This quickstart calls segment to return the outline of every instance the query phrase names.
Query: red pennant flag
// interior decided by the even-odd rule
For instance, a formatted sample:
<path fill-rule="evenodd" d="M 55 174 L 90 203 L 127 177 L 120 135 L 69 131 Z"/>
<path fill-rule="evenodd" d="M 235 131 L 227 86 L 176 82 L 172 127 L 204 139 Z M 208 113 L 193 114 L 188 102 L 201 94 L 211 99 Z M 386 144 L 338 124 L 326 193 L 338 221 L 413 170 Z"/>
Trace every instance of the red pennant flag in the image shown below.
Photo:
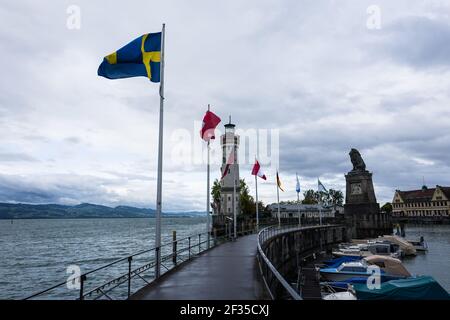
<path fill-rule="evenodd" d="M 258 161 L 256 159 L 252 171 L 251 175 L 255 175 L 265 180 L 266 180 L 266 176 L 265 175 L 262 171 L 261 167 Z"/>
<path fill-rule="evenodd" d="M 230 165 L 234 163 L 235 162 L 234 151 L 232 150 L 229 155 L 225 168 L 222 174 L 221 181 L 228 173 Z"/>
<path fill-rule="evenodd" d="M 221 121 L 221 119 L 216 115 L 212 112 L 208 110 L 205 115 L 203 119 L 202 130 L 201 128 L 200 134 L 201 138 L 206 141 L 208 141 L 211 139 L 215 139 L 214 131 L 217 126 Z"/>

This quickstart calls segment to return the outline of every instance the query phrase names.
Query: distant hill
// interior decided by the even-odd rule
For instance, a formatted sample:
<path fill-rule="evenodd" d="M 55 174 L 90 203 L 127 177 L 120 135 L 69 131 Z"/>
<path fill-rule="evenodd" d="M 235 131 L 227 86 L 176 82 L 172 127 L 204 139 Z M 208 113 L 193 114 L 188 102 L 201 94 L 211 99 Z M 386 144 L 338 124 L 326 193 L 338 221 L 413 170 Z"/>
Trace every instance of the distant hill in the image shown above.
<path fill-rule="evenodd" d="M 78 205 L 72 206 L 53 204 L 32 205 L 30 204 L 20 204 L 0 203 L 0 219 L 63 219 L 86 218 L 142 218 L 155 217 L 155 209 L 139 208 L 128 206 L 118 206 L 113 208 L 107 206 L 84 203 Z M 188 217 L 201 216 L 205 214 L 204 212 L 192 211 L 190 212 L 174 212 L 163 213 L 164 216 L 177 217 Z"/>

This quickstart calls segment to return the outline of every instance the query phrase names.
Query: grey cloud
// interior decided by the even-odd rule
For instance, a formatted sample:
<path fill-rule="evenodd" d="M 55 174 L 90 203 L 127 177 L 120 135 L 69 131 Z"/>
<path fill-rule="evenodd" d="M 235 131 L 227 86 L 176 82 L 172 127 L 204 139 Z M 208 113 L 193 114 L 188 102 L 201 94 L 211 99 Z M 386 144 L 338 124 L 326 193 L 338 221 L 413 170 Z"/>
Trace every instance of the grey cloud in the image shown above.
<path fill-rule="evenodd" d="M 184 1 L 152 3 L 141 1 L 135 6 L 119 6 L 120 1 L 100 2 L 78 0 L 82 13 L 81 31 L 69 31 L 65 25 L 67 2 L 25 1 L 1 3 L 0 45 L 4 58 L 0 60 L 0 67 L 8 77 L 0 78 L 0 141 L 4 158 L 1 169 L 12 175 L 0 177 L 0 201 L 52 202 L 71 201 L 151 206 L 154 202 L 159 101 L 158 86 L 143 78 L 111 81 L 96 77 L 96 69 L 103 56 L 115 50 L 140 34 L 158 29 L 163 19 L 167 24 L 164 191 L 165 210 L 205 209 L 204 165 L 186 164 L 170 157 L 170 136 L 175 129 L 186 128 L 196 140 L 199 132 L 192 132 L 193 121 L 200 121 L 209 102 L 225 122 L 230 113 L 239 129 L 280 129 L 280 168 L 288 179 L 297 172 L 312 182 L 318 176 L 340 188 L 344 186 L 344 174 L 352 168 L 347 153 L 353 146 L 360 150 L 379 190 L 379 201 L 390 200 L 394 189 L 420 186 L 423 175 L 430 184 L 449 184 L 450 142 L 448 75 L 450 35 L 448 18 L 420 1 L 378 1 L 383 13 L 382 30 L 368 31 L 365 26 L 366 10 L 371 1 L 290 1 L 276 2 L 263 0 L 189 3 Z M 241 173 L 249 182 L 249 168 L 242 167 Z M 211 171 L 218 175 L 218 166 L 212 166 Z M 269 196 L 262 201 L 269 202 L 274 198 Z M 28 165 L 34 159 L 42 160 Z"/>
<path fill-rule="evenodd" d="M 82 140 L 78 137 L 77 137 L 71 136 L 73 137 L 68 137 L 64 139 L 64 141 L 72 144 L 79 144 L 81 141 Z"/>
<path fill-rule="evenodd" d="M 0 153 L 0 162 L 12 162 L 21 161 L 30 162 L 34 162 L 38 161 L 38 160 L 26 154 L 22 153 Z"/>
<path fill-rule="evenodd" d="M 408 16 L 395 21 L 380 30 L 379 36 L 374 47 L 375 52 L 384 52 L 397 62 L 411 66 L 415 68 L 442 67 L 449 67 L 450 63 L 450 25 L 449 21 L 438 18 L 431 18 L 423 16 Z"/>

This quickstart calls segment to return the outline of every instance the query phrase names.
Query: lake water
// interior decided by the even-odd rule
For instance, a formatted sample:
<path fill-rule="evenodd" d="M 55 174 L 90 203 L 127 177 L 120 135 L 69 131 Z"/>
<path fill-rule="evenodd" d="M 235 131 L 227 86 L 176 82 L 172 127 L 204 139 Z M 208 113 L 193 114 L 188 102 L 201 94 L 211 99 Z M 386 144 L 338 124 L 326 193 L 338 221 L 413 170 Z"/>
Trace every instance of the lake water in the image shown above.
<path fill-rule="evenodd" d="M 80 266 L 82 273 L 92 270 L 115 260 L 152 247 L 154 243 L 154 219 L 76 219 L 72 220 L 14 220 L 13 224 L 8 220 L 0 220 L 0 299 L 20 299 L 42 290 L 67 279 L 67 267 L 71 265 Z M 429 249 L 428 253 L 419 253 L 417 257 L 405 259 L 404 264 L 411 273 L 431 275 L 448 291 L 450 291 L 450 226 L 406 226 L 406 238 L 417 239 L 422 235 L 428 243 Z M 187 236 L 205 232 L 205 218 L 164 218 L 162 227 L 163 243 L 171 241 L 172 231 L 176 230 L 179 239 Z M 53 298 L 72 299 L 77 297 L 78 291 L 65 289 L 43 298 Z M 119 269 L 108 270 L 99 281 L 111 279 L 111 274 L 124 274 L 128 268 L 125 262 Z M 151 255 L 132 262 L 139 265 L 149 261 Z M 146 283 L 135 283 L 142 286 Z"/>
<path fill-rule="evenodd" d="M 429 250 L 425 253 L 418 252 L 417 256 L 403 259 L 403 263 L 408 270 L 413 274 L 428 275 L 432 276 L 450 293 L 450 225 L 410 226 L 406 225 L 406 239 L 417 240 L 422 236 L 423 236 L 428 245 Z"/>
<path fill-rule="evenodd" d="M 84 219 L 62 220 L 56 219 L 14 220 L 12 225 L 10 220 L 0 220 L 0 299 L 18 299 L 23 298 L 52 286 L 67 279 L 67 267 L 73 265 L 79 266 L 82 273 L 92 270 L 118 259 L 143 250 L 149 249 L 154 246 L 155 219 L 146 218 L 144 219 Z M 206 231 L 206 218 L 163 218 L 162 233 L 162 243 L 170 242 L 172 238 L 172 231 L 176 230 L 178 239 Z M 44 298 L 76 298 L 78 291 L 65 288 L 64 292 L 58 292 L 54 295 L 44 296 Z M 116 269 L 108 269 L 110 273 L 124 273 L 127 269 L 126 262 Z M 141 261 L 132 262 L 137 265 L 146 263 L 155 253 L 150 253 L 141 257 Z"/>

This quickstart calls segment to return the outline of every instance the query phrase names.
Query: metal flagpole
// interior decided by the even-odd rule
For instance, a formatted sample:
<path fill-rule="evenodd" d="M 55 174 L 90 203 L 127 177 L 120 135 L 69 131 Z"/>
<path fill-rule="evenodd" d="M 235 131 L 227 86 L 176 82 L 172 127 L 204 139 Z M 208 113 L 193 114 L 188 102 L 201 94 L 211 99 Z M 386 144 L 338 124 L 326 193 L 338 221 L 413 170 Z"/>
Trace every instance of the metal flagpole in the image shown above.
<path fill-rule="evenodd" d="M 258 202 L 258 194 L 257 179 L 257 175 L 255 175 L 255 182 L 256 198 L 256 219 L 257 231 L 259 231 L 259 219 Z"/>
<path fill-rule="evenodd" d="M 155 261 L 156 259 L 155 268 L 155 278 L 159 278 L 160 274 L 161 254 L 161 220 L 162 198 L 162 178 L 163 144 L 163 120 L 164 98 L 164 56 L 165 34 L 165 24 L 162 25 L 161 44 L 160 86 L 160 106 L 159 129 L 158 159 L 157 187 L 156 215 L 155 245 L 156 249 L 155 254 Z"/>
<path fill-rule="evenodd" d="M 234 235 L 234 239 L 238 238 L 237 237 L 237 222 L 236 203 L 236 169 L 234 166 L 233 168 L 233 209 Z M 236 156 L 234 148 L 234 144 L 233 147 L 233 164 L 235 164 L 236 160 Z"/>
<path fill-rule="evenodd" d="M 279 180 L 278 174 L 278 170 L 277 173 L 277 184 L 276 182 L 277 194 L 278 210 L 278 221 L 280 227 L 281 225 L 280 212 L 280 208 L 279 193 L 278 178 Z"/>
<path fill-rule="evenodd" d="M 318 180 L 318 192 L 319 202 L 318 200 L 319 204 L 319 223 L 321 227 L 322 224 L 322 200 L 320 188 L 319 182 L 319 178 Z"/>
<path fill-rule="evenodd" d="M 297 200 L 298 212 L 299 226 L 301 226 L 301 222 L 300 207 L 299 192 L 297 192 Z"/>
<path fill-rule="evenodd" d="M 319 220 L 320 220 L 319 224 L 322 225 L 322 202 L 320 198 L 319 203 Z"/>
<path fill-rule="evenodd" d="M 259 232 L 259 215 L 258 200 L 258 196 L 257 179 L 257 175 L 255 175 L 255 182 L 256 200 L 256 216 L 257 232 Z M 259 136 L 257 131 L 256 142 L 256 149 L 255 163 L 259 157 Z"/>
<path fill-rule="evenodd" d="M 210 234 L 211 230 L 210 203 L 210 142 L 208 139 L 207 146 L 207 203 L 206 207 L 207 221 L 207 240 L 208 248 L 210 248 Z M 208 111 L 209 109 L 209 104 L 208 106 Z"/>

